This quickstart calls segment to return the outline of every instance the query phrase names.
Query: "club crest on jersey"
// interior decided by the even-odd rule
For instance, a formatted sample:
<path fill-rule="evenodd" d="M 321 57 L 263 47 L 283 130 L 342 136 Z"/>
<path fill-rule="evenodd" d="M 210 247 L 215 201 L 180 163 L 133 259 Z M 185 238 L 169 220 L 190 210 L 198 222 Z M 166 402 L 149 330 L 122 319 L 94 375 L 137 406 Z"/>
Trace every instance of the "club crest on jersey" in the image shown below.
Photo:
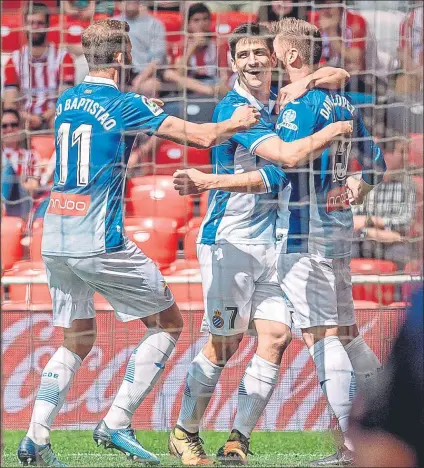
<path fill-rule="evenodd" d="M 280 125 L 278 126 L 287 128 L 291 130 L 296 131 L 298 130 L 298 126 L 296 124 L 292 123 L 296 118 L 297 114 L 296 113 L 293 109 L 289 109 L 285 111 L 284 112 L 282 116 L 282 121 Z"/>
<path fill-rule="evenodd" d="M 223 314 L 217 309 L 214 312 L 214 314 L 212 320 L 214 327 L 219 329 L 223 327 L 224 325 L 224 320 L 221 315 Z"/>
<path fill-rule="evenodd" d="M 141 96 L 141 98 L 143 102 L 149 109 L 153 114 L 153 115 L 157 116 L 163 113 L 163 109 L 160 108 L 157 104 L 146 97 L 145 96 Z"/>

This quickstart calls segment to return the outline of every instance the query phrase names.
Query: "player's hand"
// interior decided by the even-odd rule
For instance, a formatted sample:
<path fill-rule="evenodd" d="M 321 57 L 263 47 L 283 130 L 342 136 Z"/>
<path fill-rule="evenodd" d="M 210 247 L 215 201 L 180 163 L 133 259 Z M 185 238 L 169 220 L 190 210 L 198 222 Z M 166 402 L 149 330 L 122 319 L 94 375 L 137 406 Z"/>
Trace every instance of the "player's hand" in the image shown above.
<path fill-rule="evenodd" d="M 175 190 L 178 191 L 180 196 L 187 195 L 194 195 L 202 193 L 208 190 L 208 186 L 209 174 L 206 174 L 194 168 L 183 170 L 177 170 L 173 175 L 174 179 L 173 181 Z"/>
<path fill-rule="evenodd" d="M 338 121 L 331 124 L 329 125 L 334 125 L 334 128 L 336 132 L 336 136 L 343 135 L 347 137 L 351 136 L 353 132 L 353 121 Z"/>
<path fill-rule="evenodd" d="M 346 183 L 349 200 L 350 205 L 359 205 L 363 204 L 366 195 L 367 195 L 368 191 L 364 190 L 365 184 L 363 180 L 359 180 L 351 176 L 347 178 Z"/>
<path fill-rule="evenodd" d="M 243 130 L 248 129 L 257 124 L 261 117 L 260 113 L 254 106 L 250 105 L 245 105 L 237 108 L 232 115 L 231 120 L 239 130 Z"/>
<path fill-rule="evenodd" d="M 276 112 L 278 113 L 290 102 L 299 98 L 305 94 L 312 86 L 312 82 L 309 77 L 305 77 L 298 81 L 289 84 L 280 89 L 276 105 Z"/>
<path fill-rule="evenodd" d="M 157 105 L 157 106 L 162 107 L 164 106 L 164 102 L 161 100 L 157 98 L 150 98 L 149 100 Z"/>

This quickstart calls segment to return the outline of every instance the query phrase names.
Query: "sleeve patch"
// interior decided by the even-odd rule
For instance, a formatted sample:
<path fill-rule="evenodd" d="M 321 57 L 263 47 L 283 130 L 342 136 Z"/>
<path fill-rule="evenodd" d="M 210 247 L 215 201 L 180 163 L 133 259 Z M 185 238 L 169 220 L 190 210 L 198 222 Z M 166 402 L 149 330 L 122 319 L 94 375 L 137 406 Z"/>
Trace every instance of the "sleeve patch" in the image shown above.
<path fill-rule="evenodd" d="M 155 103 L 146 97 L 145 96 L 141 96 L 141 98 L 143 102 L 146 106 L 151 111 L 153 115 L 157 116 L 163 113 L 164 112 L 162 108 L 160 107 Z"/>

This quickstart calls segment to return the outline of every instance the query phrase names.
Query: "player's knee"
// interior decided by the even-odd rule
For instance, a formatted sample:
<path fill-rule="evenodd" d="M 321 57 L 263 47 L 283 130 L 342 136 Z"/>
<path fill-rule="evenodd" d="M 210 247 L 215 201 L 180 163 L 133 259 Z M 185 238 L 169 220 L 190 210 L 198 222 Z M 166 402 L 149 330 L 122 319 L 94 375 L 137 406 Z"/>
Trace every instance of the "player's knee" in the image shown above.
<path fill-rule="evenodd" d="M 83 319 L 79 320 L 73 320 L 71 328 L 65 328 L 64 333 L 63 346 L 65 347 L 78 356 L 83 360 L 90 352 L 96 340 L 97 334 L 95 319 Z"/>
<path fill-rule="evenodd" d="M 88 333 L 83 336 L 70 339 L 64 338 L 63 346 L 72 352 L 77 355 L 83 360 L 85 359 L 92 349 L 96 340 L 96 333 L 97 332 L 93 331 Z"/>
<path fill-rule="evenodd" d="M 302 334 L 304 341 L 308 348 L 310 348 L 319 341 L 325 338 L 332 336 L 338 336 L 338 328 L 334 326 L 316 326 L 314 327 L 306 328 L 302 329 Z"/>
<path fill-rule="evenodd" d="M 338 336 L 343 345 L 345 346 L 355 339 L 360 334 L 358 328 L 356 324 L 349 326 L 339 326 L 338 329 Z"/>
<path fill-rule="evenodd" d="M 208 342 L 204 349 L 204 353 L 207 358 L 217 365 L 225 365 L 229 360 L 237 351 L 243 336 L 242 334 L 237 334 L 239 335 L 227 336 L 228 337 L 214 335 L 210 335 Z"/>
<path fill-rule="evenodd" d="M 291 331 L 292 330 L 289 329 L 282 331 L 273 334 L 272 337 L 272 346 L 277 352 L 282 354 L 292 341 L 292 336 Z"/>

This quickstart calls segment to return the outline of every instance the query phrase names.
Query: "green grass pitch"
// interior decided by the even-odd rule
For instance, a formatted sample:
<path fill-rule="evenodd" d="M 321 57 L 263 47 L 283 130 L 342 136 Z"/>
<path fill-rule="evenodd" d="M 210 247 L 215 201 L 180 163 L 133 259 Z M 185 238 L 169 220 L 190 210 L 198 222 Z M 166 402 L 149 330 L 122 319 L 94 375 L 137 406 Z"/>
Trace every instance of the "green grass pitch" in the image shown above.
<path fill-rule="evenodd" d="M 330 433 L 316 432 L 276 432 L 272 433 L 256 432 L 252 435 L 251 450 L 255 455 L 249 457 L 249 466 L 260 466 L 264 467 L 279 466 L 307 466 L 310 461 L 334 453 L 334 442 Z M 127 461 L 126 457 L 119 452 L 96 447 L 92 439 L 92 431 L 58 431 L 52 432 L 52 445 L 59 459 L 72 467 L 115 467 L 140 466 L 139 464 Z M 167 454 L 168 432 L 137 431 L 137 436 L 146 448 L 159 456 L 161 460 L 161 466 L 180 466 L 180 462 Z M 20 440 L 24 435 L 25 431 L 3 431 L 3 467 L 20 466 L 16 456 L 16 451 Z M 212 455 L 216 453 L 218 448 L 225 442 L 227 434 L 222 432 L 203 432 L 202 437 L 205 442 L 205 448 L 208 454 Z"/>

